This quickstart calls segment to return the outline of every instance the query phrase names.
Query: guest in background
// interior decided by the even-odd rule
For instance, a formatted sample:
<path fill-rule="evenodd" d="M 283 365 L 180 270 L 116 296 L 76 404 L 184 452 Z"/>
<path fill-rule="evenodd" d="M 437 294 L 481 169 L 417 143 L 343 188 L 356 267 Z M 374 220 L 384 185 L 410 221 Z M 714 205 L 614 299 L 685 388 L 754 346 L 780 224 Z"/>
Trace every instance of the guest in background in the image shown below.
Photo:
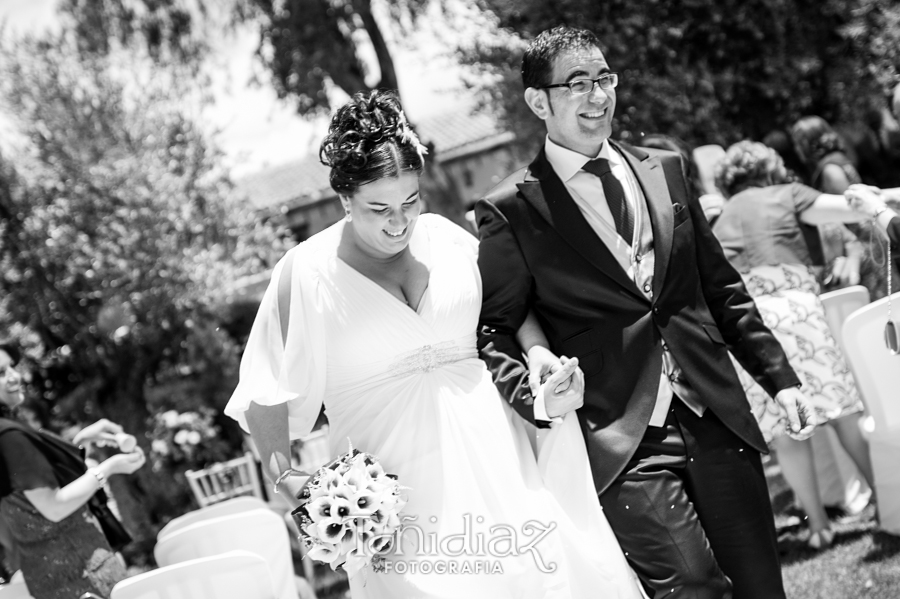
<path fill-rule="evenodd" d="M 809 185 L 827 193 L 842 193 L 849 185 L 862 182 L 858 172 L 848 154 L 843 140 L 825 120 L 817 116 L 807 116 L 798 120 L 791 128 L 791 135 L 797 155 L 803 164 Z"/>
<path fill-rule="evenodd" d="M 900 106 L 900 83 L 892 92 L 874 102 L 866 115 L 863 123 L 844 127 L 840 131 L 844 138 L 856 153 L 856 165 L 864 183 L 884 188 L 894 187 L 900 185 L 900 126 L 898 122 Z"/>
<path fill-rule="evenodd" d="M 689 195 L 698 199 L 704 192 L 699 170 L 692 156 L 691 149 L 685 141 L 675 137 L 657 133 L 642 136 L 637 144 L 641 147 L 653 148 L 675 152 L 681 155 L 682 159 L 681 163 Z"/>
<path fill-rule="evenodd" d="M 702 179 L 699 166 L 695 160 L 692 150 L 687 143 L 678 138 L 662 134 L 649 134 L 642 137 L 639 141 L 640 147 L 652 148 L 676 152 L 682 156 L 682 168 L 687 186 L 689 195 L 698 198 L 708 222 L 712 224 L 721 212 L 724 198 L 717 190 L 707 190 Z"/>
<path fill-rule="evenodd" d="M 0 514 L 0 551 L 0 577 L 2 577 L 0 584 L 10 581 L 13 574 L 19 570 L 18 561 L 17 550 L 9 527 Z"/>
<path fill-rule="evenodd" d="M 8 526 L 18 551 L 19 564 L 33 599 L 75 599 L 88 592 L 108 596 L 114 584 L 125 577 L 125 568 L 109 545 L 89 505 L 95 498 L 107 477 L 117 474 L 131 474 L 144 464 L 144 454 L 139 449 L 131 453 L 114 455 L 93 468 L 87 469 L 77 447 L 47 432 L 35 430 L 12 419 L 12 411 L 24 401 L 23 379 L 16 367 L 21 355 L 15 344 L 0 344 L 0 498 L 0 514 Z M 75 438 L 74 443 L 98 441 L 108 435 L 122 433 L 121 426 L 102 420 L 83 429 Z"/>
<path fill-rule="evenodd" d="M 873 219 L 874 225 L 884 232 L 890 241 L 893 269 L 892 293 L 900 290 L 900 213 L 890 206 L 900 206 L 900 188 L 884 189 L 885 190 L 863 185 L 852 185 L 846 193 L 851 205 L 854 209 Z"/>
<path fill-rule="evenodd" d="M 760 143 L 744 141 L 730 147 L 717 170 L 717 185 L 729 197 L 712 231 L 722 244 L 727 258 L 741 274 L 765 321 L 783 346 L 791 365 L 804 383 L 803 390 L 810 399 L 820 424 L 828 423 L 833 426 L 842 445 L 873 488 L 871 464 L 867 445 L 857 425 L 863 406 L 855 384 L 840 351 L 827 327 L 814 270 L 813 252 L 808 241 L 817 241 L 815 225 L 831 221 L 857 222 L 865 218 L 850 210 L 843 196 L 822 193 L 798 183 L 785 183 L 786 172 L 782 160 L 775 151 Z M 766 439 L 776 451 L 785 477 L 809 517 L 810 547 L 817 549 L 830 545 L 833 535 L 818 489 L 811 445 L 808 439 L 795 439 L 787 434 L 785 413 L 744 370 L 738 369 L 754 414 Z"/>
<path fill-rule="evenodd" d="M 825 266 L 821 273 L 819 281 L 822 293 L 860 284 L 861 279 L 860 274 L 862 262 L 865 256 L 865 249 L 856 236 L 845 226 L 839 223 L 819 225 L 819 231 L 821 240 Z"/>
<path fill-rule="evenodd" d="M 806 116 L 797 121 L 791 129 L 791 134 L 797 154 L 805 166 L 808 184 L 812 187 L 828 194 L 842 194 L 850 185 L 862 183 L 862 179 L 847 154 L 843 140 L 825 120 L 817 116 Z M 885 263 L 884 235 L 867 222 L 848 224 L 847 228 L 859 239 L 864 251 L 860 266 L 860 283 L 868 289 L 872 300 L 883 297 L 886 293 L 886 278 L 884 269 L 879 266 Z"/>
<path fill-rule="evenodd" d="M 819 231 L 825 267 L 821 272 L 820 281 L 822 292 L 859 284 L 861 263 L 864 258 L 864 248 L 854 234 L 842 224 L 837 223 L 819 225 Z M 781 130 L 773 130 L 763 138 L 763 143 L 777 152 L 784 162 L 787 170 L 787 178 L 790 182 L 803 180 L 799 173 L 805 173 L 807 169 L 795 151 L 792 139 L 787 133 Z"/>
<path fill-rule="evenodd" d="M 782 159 L 784 163 L 786 171 L 786 177 L 790 182 L 803 180 L 801 173 L 805 172 L 806 168 L 798 156 L 791 137 L 786 131 L 779 129 L 775 129 L 766 134 L 762 139 L 762 143 L 776 151 Z"/>

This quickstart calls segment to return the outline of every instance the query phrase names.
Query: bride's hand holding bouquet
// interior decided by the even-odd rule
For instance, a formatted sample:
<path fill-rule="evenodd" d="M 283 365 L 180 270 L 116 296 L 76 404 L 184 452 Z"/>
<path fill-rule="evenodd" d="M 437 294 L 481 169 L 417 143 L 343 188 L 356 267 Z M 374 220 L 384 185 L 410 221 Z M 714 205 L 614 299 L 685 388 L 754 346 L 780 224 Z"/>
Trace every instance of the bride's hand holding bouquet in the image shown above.
<path fill-rule="evenodd" d="M 386 473 L 376 457 L 351 447 L 349 451 L 314 473 L 301 490 L 298 498 L 303 503 L 291 513 L 301 533 L 300 537 L 310 558 L 330 565 L 333 569 L 342 568 L 351 576 L 371 564 L 377 570 L 385 555 L 392 552 L 396 541 L 395 534 L 401 527 L 400 513 L 407 501 L 401 494 L 403 489 L 394 476 Z"/>

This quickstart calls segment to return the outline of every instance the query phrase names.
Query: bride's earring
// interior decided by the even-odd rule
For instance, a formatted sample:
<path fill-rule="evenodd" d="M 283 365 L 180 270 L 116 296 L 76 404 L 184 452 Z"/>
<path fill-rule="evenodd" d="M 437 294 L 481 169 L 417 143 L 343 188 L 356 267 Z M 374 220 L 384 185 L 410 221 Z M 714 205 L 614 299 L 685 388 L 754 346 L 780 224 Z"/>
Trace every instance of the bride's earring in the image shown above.
<path fill-rule="evenodd" d="M 352 221 L 352 217 L 351 212 L 349 208 L 345 208 L 345 217 L 346 221 L 350 222 Z"/>

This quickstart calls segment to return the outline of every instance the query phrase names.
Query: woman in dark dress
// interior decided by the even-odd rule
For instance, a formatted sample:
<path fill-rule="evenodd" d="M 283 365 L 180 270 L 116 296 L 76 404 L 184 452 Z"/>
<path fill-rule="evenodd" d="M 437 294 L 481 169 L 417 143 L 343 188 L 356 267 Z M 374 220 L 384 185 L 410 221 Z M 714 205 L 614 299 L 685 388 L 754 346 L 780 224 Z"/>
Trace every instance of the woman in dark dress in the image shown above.
<path fill-rule="evenodd" d="M 817 116 L 807 116 L 798 120 L 791 129 L 791 134 L 797 154 L 806 167 L 807 181 L 810 186 L 825 193 L 842 195 L 850 185 L 859 184 L 863 181 L 847 153 L 844 142 L 834 129 L 823 119 Z M 846 224 L 847 229 L 853 233 L 862 245 L 863 253 L 860 263 L 859 282 L 869 290 L 871 300 L 879 299 L 886 294 L 886 275 L 883 267 L 885 256 L 884 235 L 869 222 Z M 825 230 L 826 234 L 836 235 L 833 228 Z"/>
<path fill-rule="evenodd" d="M 108 596 L 114 584 L 125 577 L 124 566 L 109 545 L 88 504 L 101 488 L 107 477 L 116 474 L 130 474 L 142 466 L 145 460 L 139 449 L 131 453 L 114 455 L 94 468 L 87 468 L 80 457 L 78 448 L 50 434 L 36 431 L 11 419 L 12 410 L 24 400 L 22 376 L 16 369 L 20 352 L 12 345 L 0 343 L 0 498 L 0 512 L 10 529 L 18 551 L 20 566 L 31 595 L 36 599 L 76 599 L 87 592 Z M 122 433 L 121 426 L 102 420 L 81 430 L 75 439 L 76 444 L 96 441 L 107 435 Z"/>

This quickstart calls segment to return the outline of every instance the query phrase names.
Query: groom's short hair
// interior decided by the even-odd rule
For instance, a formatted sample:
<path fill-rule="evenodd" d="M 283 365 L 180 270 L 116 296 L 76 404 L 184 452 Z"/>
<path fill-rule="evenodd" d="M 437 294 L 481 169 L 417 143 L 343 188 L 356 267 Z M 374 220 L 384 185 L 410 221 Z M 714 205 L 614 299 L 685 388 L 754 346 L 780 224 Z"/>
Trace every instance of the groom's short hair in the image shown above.
<path fill-rule="evenodd" d="M 555 58 L 563 52 L 594 47 L 601 50 L 600 43 L 595 34 L 588 30 L 561 25 L 540 33 L 529 45 L 524 54 L 522 64 L 522 72 L 523 84 L 526 89 L 530 87 L 537 88 L 553 83 L 551 79 Z"/>

